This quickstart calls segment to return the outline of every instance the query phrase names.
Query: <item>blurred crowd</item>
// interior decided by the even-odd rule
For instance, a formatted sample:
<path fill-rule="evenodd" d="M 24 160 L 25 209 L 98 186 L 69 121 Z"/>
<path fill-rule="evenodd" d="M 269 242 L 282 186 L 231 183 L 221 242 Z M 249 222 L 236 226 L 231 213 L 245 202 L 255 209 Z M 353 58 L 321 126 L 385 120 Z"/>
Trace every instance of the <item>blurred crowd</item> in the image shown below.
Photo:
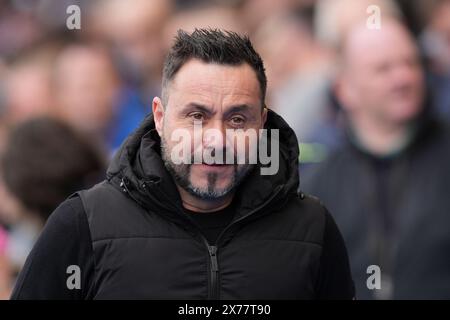
<path fill-rule="evenodd" d="M 89 187 L 103 179 L 105 168 L 112 154 L 150 111 L 152 98 L 160 94 L 162 63 L 176 31 L 205 27 L 220 28 L 248 34 L 265 63 L 268 80 L 267 106 L 282 115 L 295 131 L 300 145 L 301 189 L 321 198 L 335 218 L 347 244 L 358 298 L 450 298 L 450 140 L 446 123 L 450 118 L 450 0 L 120 0 L 1 0 L 0 6 L 0 299 L 8 298 L 15 279 L 47 218 L 60 202 L 77 190 Z M 369 290 L 366 285 L 368 265 L 379 265 L 382 272 L 382 289 Z M 67 7 L 74 4 L 81 8 L 81 29 L 67 29 Z M 381 28 L 369 28 L 367 22 L 378 12 L 367 9 L 372 6 L 379 8 Z"/>

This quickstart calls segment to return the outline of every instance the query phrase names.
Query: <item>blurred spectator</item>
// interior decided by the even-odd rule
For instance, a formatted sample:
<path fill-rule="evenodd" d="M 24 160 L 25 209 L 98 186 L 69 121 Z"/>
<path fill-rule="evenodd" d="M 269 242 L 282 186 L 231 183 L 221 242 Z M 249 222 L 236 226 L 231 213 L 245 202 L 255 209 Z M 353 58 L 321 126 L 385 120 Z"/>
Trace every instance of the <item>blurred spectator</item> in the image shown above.
<path fill-rule="evenodd" d="M 101 146 L 106 146 L 109 151 L 114 151 L 123 141 L 126 136 L 137 127 L 146 114 L 145 109 L 138 97 L 128 90 L 122 84 L 112 59 L 105 47 L 89 44 L 72 44 L 63 49 L 56 60 L 53 82 L 53 90 L 55 96 L 58 115 L 68 123 L 95 140 Z"/>
<path fill-rule="evenodd" d="M 277 1 L 269 0 L 243 0 L 240 8 L 241 14 L 241 20 L 244 21 L 248 28 L 247 32 L 253 34 L 263 22 L 271 18 L 272 17 L 281 15 L 290 12 L 294 11 L 300 8 L 311 7 L 312 0 L 275 0 Z"/>
<path fill-rule="evenodd" d="M 99 179 L 104 166 L 102 157 L 92 146 L 70 127 L 52 118 L 34 118 L 15 127 L 10 134 L 2 158 L 2 171 L 5 182 L 10 191 L 21 201 L 26 208 L 38 214 L 45 223 L 50 212 L 55 209 L 55 205 L 65 199 L 73 190 L 77 190 L 84 186 L 89 186 Z"/>
<path fill-rule="evenodd" d="M 20 1 L 0 1 L 0 56 L 8 57 L 13 56 L 19 51 L 30 45 L 44 35 L 44 31 L 36 18 L 31 11 L 26 8 L 22 7 L 17 3 Z M 28 4 L 36 3 L 38 1 L 28 2 Z M 21 1 L 23 5 L 25 1 Z"/>
<path fill-rule="evenodd" d="M 164 55 L 162 36 L 165 23 L 170 20 L 173 9 L 172 0 L 100 0 L 93 5 L 88 24 L 96 36 L 110 44 L 113 55 L 117 62 L 120 73 L 126 84 L 138 89 L 144 102 L 149 105 L 153 96 L 159 93 Z"/>
<path fill-rule="evenodd" d="M 103 158 L 89 143 L 71 128 L 65 124 L 54 119 L 45 117 L 27 120 L 14 128 L 8 137 L 1 164 L 2 179 L 9 193 L 2 193 L 2 201 L 7 195 L 15 205 L 8 207 L 20 212 L 14 212 L 15 221 L 9 220 L 10 227 L 8 240 L 7 255 L 16 270 L 21 268 L 41 229 L 50 214 L 58 204 L 75 191 L 92 186 L 103 178 L 104 163 Z M 2 210 L 8 209 L 2 205 Z"/>
<path fill-rule="evenodd" d="M 335 134 L 333 130 L 326 130 L 334 125 L 331 112 L 327 105 L 327 92 L 330 80 L 333 62 L 332 55 L 314 39 L 311 18 L 304 11 L 287 13 L 269 19 L 262 24 L 255 35 L 255 42 L 266 64 L 267 73 L 271 84 L 268 94 L 268 105 L 282 116 L 295 131 L 298 139 L 303 144 L 308 142 L 323 143 L 329 145 L 333 145 Z"/>
<path fill-rule="evenodd" d="M 345 121 L 342 115 L 341 107 L 333 92 L 333 78 L 340 61 L 335 56 L 339 51 L 349 29 L 356 24 L 366 24 L 373 13 L 372 7 L 379 8 L 381 21 L 391 18 L 403 19 L 403 13 L 400 9 L 398 1 L 388 0 L 318 0 L 314 9 L 313 30 L 312 40 L 315 48 L 319 48 L 323 58 L 315 59 L 322 63 L 314 72 L 310 72 L 310 77 L 303 77 L 303 82 L 291 86 L 292 99 L 284 99 L 285 108 L 288 112 L 280 111 L 290 122 L 299 137 L 300 145 L 300 155 L 301 171 L 306 173 L 322 161 L 330 153 L 342 144 L 343 140 Z M 297 109 L 286 105 L 293 100 L 295 106 L 301 106 L 301 112 L 294 114 Z M 283 98 L 283 90 L 278 96 Z M 297 100 L 301 98 L 301 104 Z"/>
<path fill-rule="evenodd" d="M 3 85 L 3 104 L 5 109 L 4 116 L 9 123 L 16 123 L 27 119 L 28 118 L 53 112 L 52 108 L 54 103 L 50 85 L 52 64 L 59 48 L 58 40 L 52 40 L 41 42 L 17 54 L 6 67 L 4 74 Z"/>
<path fill-rule="evenodd" d="M 421 34 L 419 39 L 427 62 L 429 71 L 428 78 L 433 94 L 435 101 L 437 112 L 450 121 L 450 0 L 436 0 L 430 2 L 427 25 Z"/>
<path fill-rule="evenodd" d="M 381 19 L 385 19 L 390 17 L 399 18 L 403 15 L 395 2 L 391 0 L 317 0 L 314 23 L 315 23 L 316 38 L 325 45 L 333 49 L 337 50 L 342 43 L 344 38 L 348 31 L 353 25 L 366 23 L 369 16 L 367 9 L 371 6 L 376 6 L 380 9 Z"/>
<path fill-rule="evenodd" d="M 370 30 L 364 24 L 351 28 L 341 48 L 340 69 L 336 80 L 335 93 L 346 114 L 348 128 L 345 145 L 334 153 L 311 174 L 303 179 L 303 189 L 319 197 L 334 215 L 347 244 L 358 298 L 437 299 L 450 299 L 450 236 L 448 229 L 450 222 L 450 199 L 447 194 L 450 187 L 450 132 L 448 127 L 430 117 L 425 91 L 424 77 L 417 49 L 411 36 L 403 25 L 388 19 L 384 19 L 380 30 Z M 381 290 L 369 290 L 366 284 L 368 278 L 367 269 L 369 265 L 378 265 L 381 269 Z"/>

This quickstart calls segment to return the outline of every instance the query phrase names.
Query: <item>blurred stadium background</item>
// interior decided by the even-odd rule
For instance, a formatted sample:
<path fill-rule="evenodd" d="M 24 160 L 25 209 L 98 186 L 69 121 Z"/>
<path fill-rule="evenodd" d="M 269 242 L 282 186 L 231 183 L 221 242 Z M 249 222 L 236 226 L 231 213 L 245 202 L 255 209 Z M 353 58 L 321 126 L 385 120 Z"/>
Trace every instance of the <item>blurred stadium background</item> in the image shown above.
<path fill-rule="evenodd" d="M 305 171 L 311 166 L 324 160 L 331 151 L 339 146 L 342 133 L 341 109 L 332 92 L 333 77 L 340 62 L 337 54 L 347 31 L 351 25 L 368 18 L 367 6 L 374 4 L 381 8 L 381 16 L 402 19 L 412 33 L 420 51 L 434 100 L 433 111 L 442 119 L 450 119 L 450 1 L 436 0 L 214 0 L 0 0 L 0 298 L 8 299 L 15 280 L 47 217 L 58 204 L 75 190 L 91 186 L 102 179 L 107 161 L 129 133 L 133 131 L 150 111 L 152 98 L 159 94 L 163 59 L 177 29 L 192 30 L 196 27 L 222 28 L 248 34 L 265 62 L 268 78 L 268 106 L 283 115 L 296 132 L 301 145 L 301 164 Z M 81 8 L 81 30 L 69 30 L 66 25 L 68 6 L 74 4 Z"/>

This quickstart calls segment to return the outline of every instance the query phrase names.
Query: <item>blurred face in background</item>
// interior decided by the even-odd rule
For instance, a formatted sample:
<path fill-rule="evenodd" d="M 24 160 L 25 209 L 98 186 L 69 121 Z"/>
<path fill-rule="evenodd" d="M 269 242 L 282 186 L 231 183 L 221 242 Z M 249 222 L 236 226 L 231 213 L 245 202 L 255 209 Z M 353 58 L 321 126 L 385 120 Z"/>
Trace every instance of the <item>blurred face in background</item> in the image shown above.
<path fill-rule="evenodd" d="M 114 53 L 123 65 L 123 70 L 141 84 L 148 80 L 153 85 L 160 82 L 161 67 L 163 62 L 165 53 L 162 38 L 162 31 L 165 24 L 170 19 L 173 8 L 172 1 L 168 0 L 104 0 L 98 2 L 98 5 L 94 6 L 93 14 L 90 22 L 94 27 L 101 37 L 109 41 L 114 49 Z"/>
<path fill-rule="evenodd" d="M 83 132 L 94 134 L 101 132 L 106 128 L 113 114 L 119 88 L 118 78 L 111 60 L 105 52 L 98 48 L 74 45 L 63 50 L 57 60 L 54 80 L 55 82 L 55 93 L 57 96 L 57 105 L 60 116 L 71 125 Z"/>
<path fill-rule="evenodd" d="M 18 66 L 13 67 L 6 72 L 5 94 L 8 120 L 14 123 L 22 121 L 34 116 L 45 114 L 50 112 L 53 105 L 53 98 L 50 87 L 50 80 L 51 76 L 50 68 L 45 64 L 38 61 Z"/>
<path fill-rule="evenodd" d="M 257 130 L 262 129 L 265 121 L 265 113 L 261 106 L 261 92 L 255 71 L 247 64 L 232 66 L 201 62 L 200 60 L 192 59 L 182 66 L 176 75 L 169 83 L 167 89 L 168 100 L 164 107 L 158 97 L 153 100 L 153 109 L 156 127 L 161 138 L 163 158 L 168 169 L 174 177 L 180 187 L 199 198 L 209 200 L 213 200 L 228 195 L 239 183 L 250 169 L 252 165 L 246 164 L 225 164 L 225 158 L 221 164 L 215 163 L 211 165 L 206 163 L 184 164 L 175 164 L 171 154 L 174 145 L 180 142 L 172 140 L 172 133 L 179 128 L 191 133 L 188 142 L 191 146 L 193 154 L 209 149 L 222 150 L 224 158 L 230 144 L 225 135 L 227 129 Z M 200 122 L 202 127 L 199 140 L 194 137 L 194 122 Z M 215 129 L 223 136 L 221 140 L 207 134 L 207 129 Z M 230 154 L 235 155 L 236 150 L 230 150 Z"/>
<path fill-rule="evenodd" d="M 258 29 L 254 39 L 257 47 L 267 65 L 266 70 L 267 75 L 271 83 L 271 90 L 275 91 L 300 72 L 301 63 L 305 64 L 309 63 L 311 66 L 311 61 L 303 61 L 305 53 L 310 53 L 314 45 L 313 40 L 306 29 L 305 23 L 298 18 L 296 19 L 287 15 L 280 15 L 266 20 Z"/>
<path fill-rule="evenodd" d="M 370 30 L 364 24 L 350 31 L 343 47 L 342 72 L 337 83 L 337 95 L 344 108 L 353 115 L 363 116 L 379 123 L 394 125 L 402 124 L 411 120 L 421 111 L 424 97 L 424 76 L 417 49 L 410 35 L 402 25 L 396 22 L 383 20 L 380 30 Z"/>

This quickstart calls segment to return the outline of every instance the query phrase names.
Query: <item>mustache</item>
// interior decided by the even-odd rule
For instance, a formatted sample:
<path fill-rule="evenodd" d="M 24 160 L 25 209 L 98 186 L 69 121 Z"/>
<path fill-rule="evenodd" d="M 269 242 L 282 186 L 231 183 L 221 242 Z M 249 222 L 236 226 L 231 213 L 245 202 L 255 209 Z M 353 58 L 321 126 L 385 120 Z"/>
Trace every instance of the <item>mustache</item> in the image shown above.
<path fill-rule="evenodd" d="M 239 160 L 242 155 L 240 156 L 237 151 L 227 148 L 226 147 L 220 150 L 213 147 L 204 147 L 199 150 L 195 150 L 191 155 L 191 164 L 205 163 L 205 154 L 214 159 L 212 163 L 208 162 L 208 164 L 220 164 L 237 165 Z M 245 160 L 248 161 L 250 157 L 249 152 L 244 152 Z M 200 161 L 196 160 L 200 158 Z"/>

